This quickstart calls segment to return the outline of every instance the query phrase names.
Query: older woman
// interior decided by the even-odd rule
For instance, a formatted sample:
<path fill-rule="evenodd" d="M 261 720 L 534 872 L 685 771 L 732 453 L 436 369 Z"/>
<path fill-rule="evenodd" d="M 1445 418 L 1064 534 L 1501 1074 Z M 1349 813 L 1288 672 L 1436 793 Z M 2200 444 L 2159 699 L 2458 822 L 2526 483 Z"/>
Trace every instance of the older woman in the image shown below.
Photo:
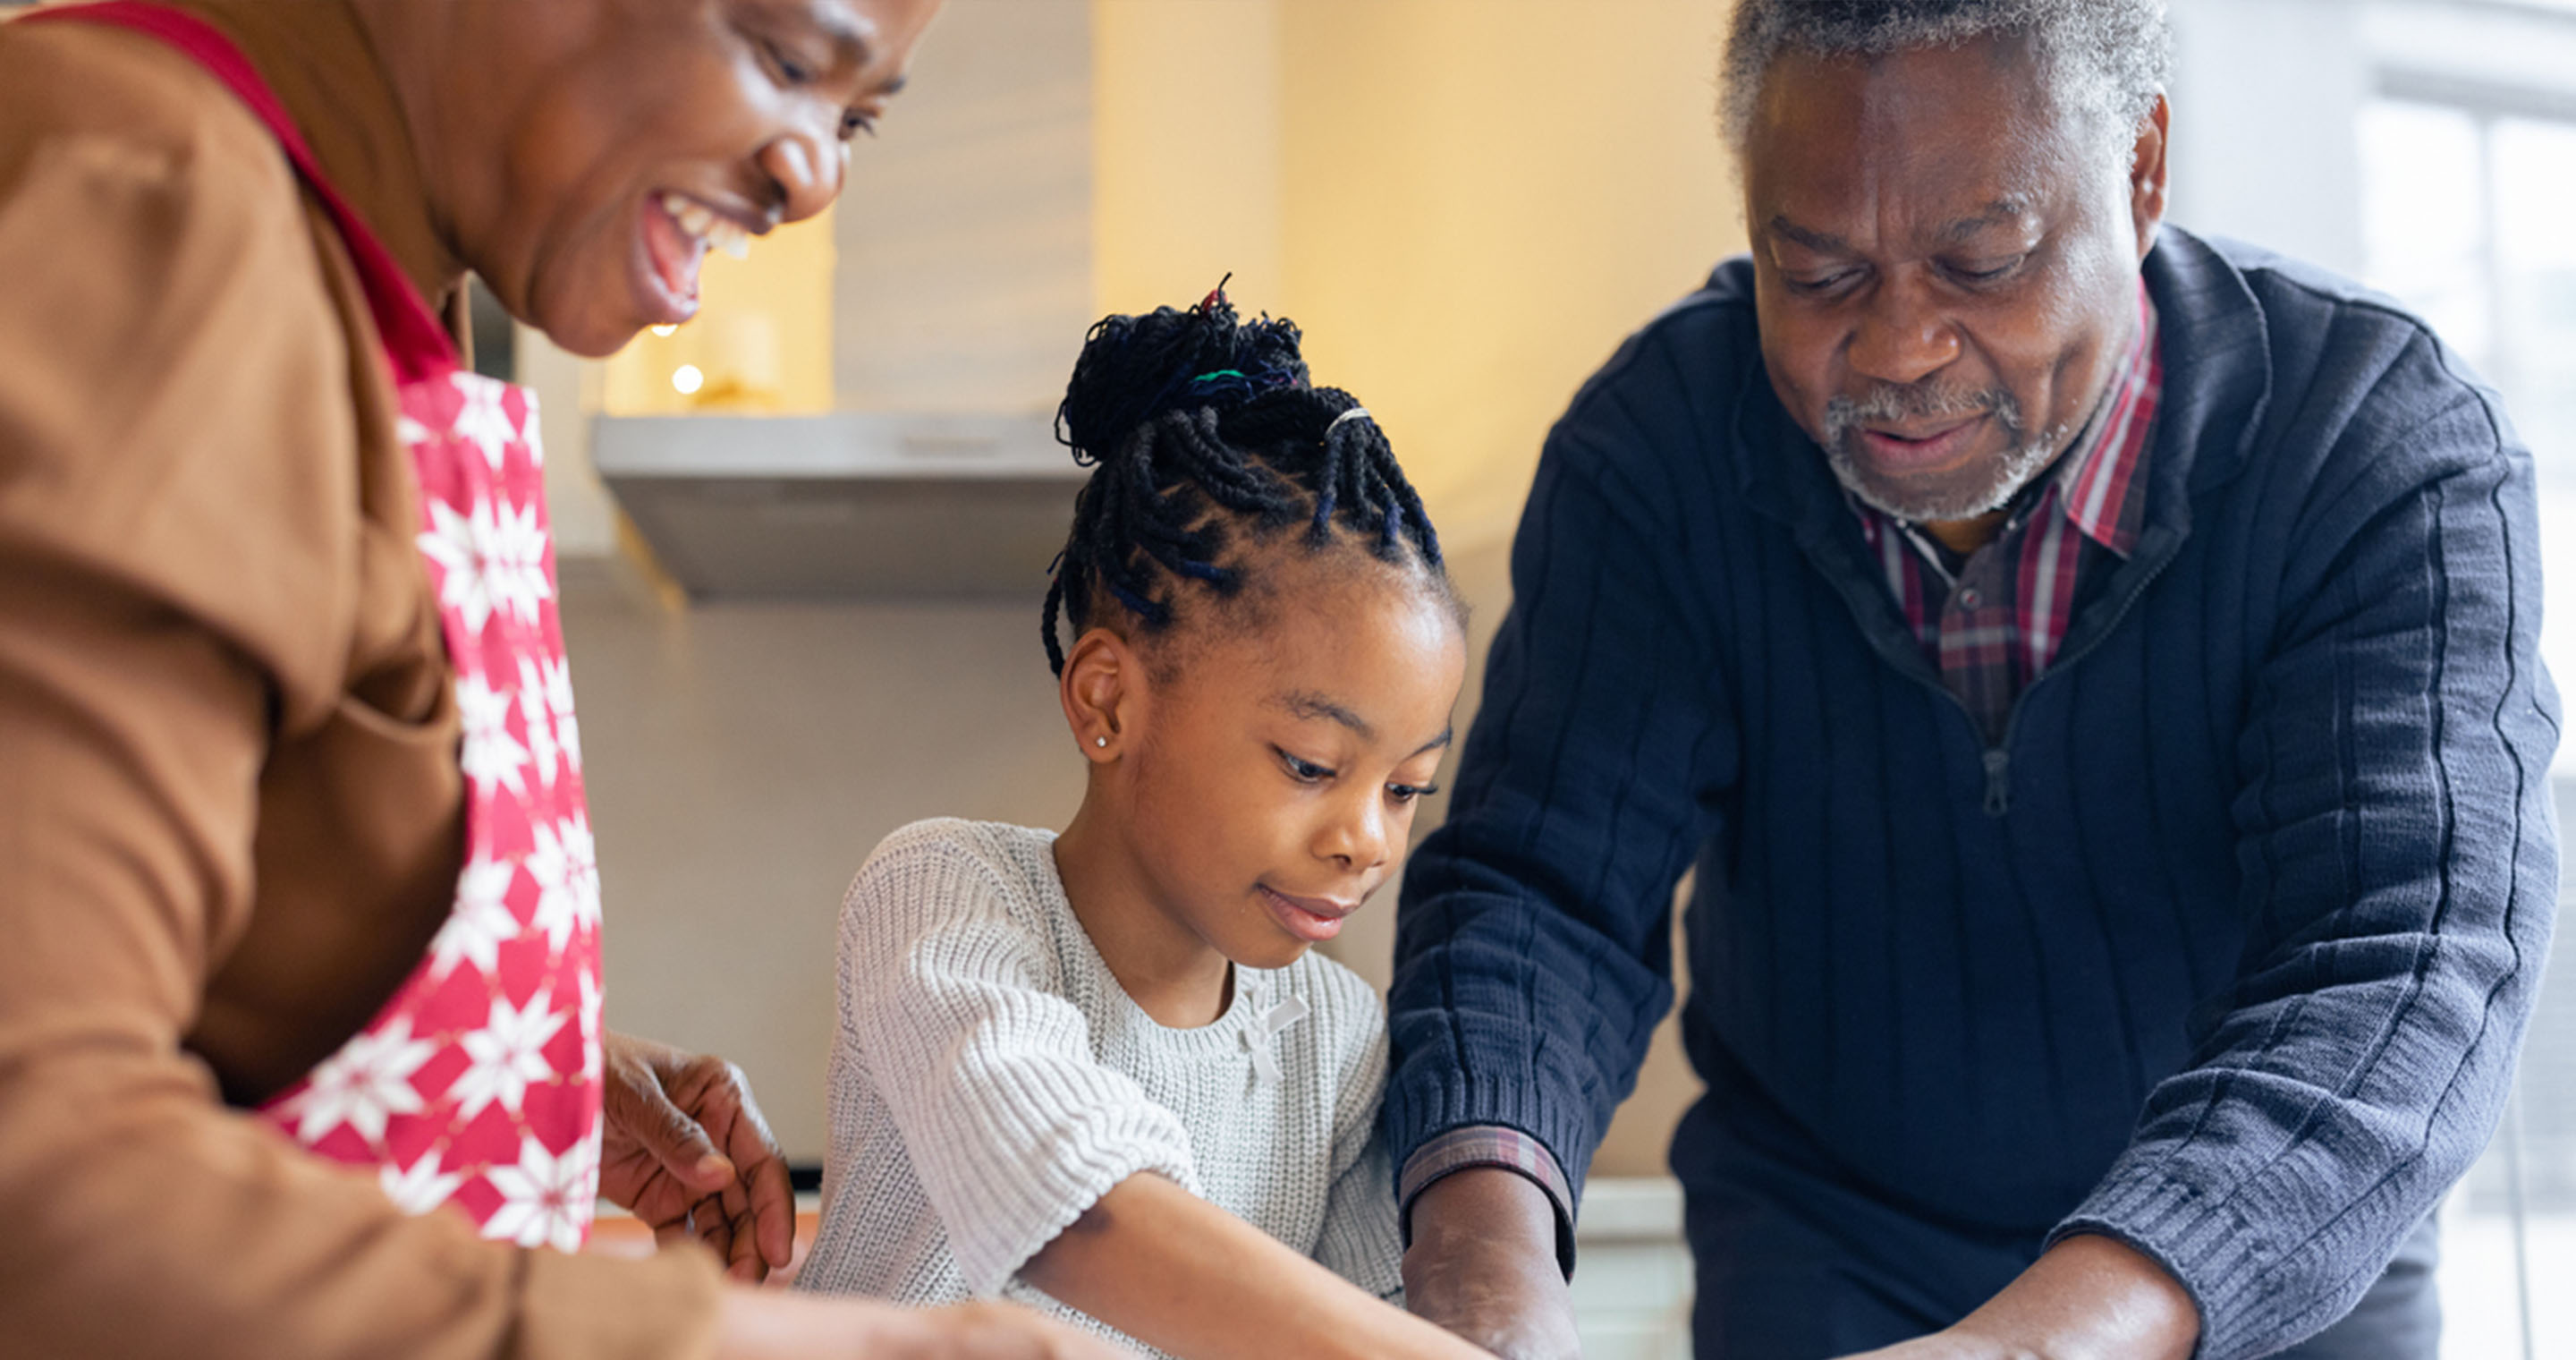
<path fill-rule="evenodd" d="M 524 394 L 463 369 L 451 321 L 469 269 L 516 315 L 589 355 L 692 312 L 703 251 L 819 211 L 841 188 L 845 138 L 883 111 L 938 0 L 195 0 L 49 10 L 0 31 L 0 480 L 0 1178 L 0 1336 L 44 1356 L 1091 1354 L 1089 1344 L 1000 1308 L 926 1315 L 725 1290 L 707 1252 L 632 1261 L 572 1255 L 601 1191 L 673 1234 L 695 1229 L 748 1280 L 787 1260 L 791 1206 L 777 1152 L 730 1067 L 601 1031 L 596 884 L 553 591 L 533 415 Z"/>

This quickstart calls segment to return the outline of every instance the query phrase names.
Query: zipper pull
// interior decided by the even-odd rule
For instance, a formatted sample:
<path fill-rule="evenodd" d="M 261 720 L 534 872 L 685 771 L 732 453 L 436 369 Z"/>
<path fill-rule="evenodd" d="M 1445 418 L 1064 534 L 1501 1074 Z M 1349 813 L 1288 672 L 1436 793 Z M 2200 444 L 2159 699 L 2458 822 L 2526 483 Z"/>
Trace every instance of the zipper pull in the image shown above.
<path fill-rule="evenodd" d="M 2009 752 L 2003 747 L 1994 747 L 1984 751 L 1983 762 L 1986 776 L 1983 809 L 1988 817 L 1999 818 L 2007 814 L 2010 804 L 2010 791 Z"/>

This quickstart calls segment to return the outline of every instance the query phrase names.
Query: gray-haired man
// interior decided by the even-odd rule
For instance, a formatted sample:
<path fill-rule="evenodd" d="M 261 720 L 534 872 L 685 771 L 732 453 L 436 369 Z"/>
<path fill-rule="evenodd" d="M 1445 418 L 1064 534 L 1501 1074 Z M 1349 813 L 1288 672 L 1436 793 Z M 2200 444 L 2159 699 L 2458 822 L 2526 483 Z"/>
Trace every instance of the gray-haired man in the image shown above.
<path fill-rule="evenodd" d="M 1551 435 L 1514 554 L 1514 588 L 1448 823 L 1413 859 L 1400 926 L 1387 1127 L 1411 1221 L 1411 1305 L 1510 1356 L 1571 1354 L 1560 1267 L 1576 1184 L 1664 1009 L 1670 892 L 1696 857 L 1686 1044 L 1710 1088 L 1674 1144 L 1699 1271 L 1695 1339 L 1707 1360 L 2073 1356 L 2432 1360 L 2431 1210 L 2494 1126 L 2547 944 L 2558 870 L 2546 775 L 2558 717 L 2536 650 L 2539 582 L 2530 462 L 2492 399 L 2415 319 L 2314 270 L 2165 228 L 2165 20 L 2158 0 L 1740 0 L 1729 84 L 1753 250 L 1639 333 L 1589 384 Z"/>

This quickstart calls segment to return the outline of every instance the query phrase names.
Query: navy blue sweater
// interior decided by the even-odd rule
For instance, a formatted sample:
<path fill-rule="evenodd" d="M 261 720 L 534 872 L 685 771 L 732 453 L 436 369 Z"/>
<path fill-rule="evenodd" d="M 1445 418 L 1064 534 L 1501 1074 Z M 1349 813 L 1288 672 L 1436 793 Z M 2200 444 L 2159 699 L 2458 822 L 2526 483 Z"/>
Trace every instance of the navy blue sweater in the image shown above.
<path fill-rule="evenodd" d="M 1442 1129 L 1490 1122 L 1537 1135 L 1578 1181 L 1671 996 L 1668 939 L 1675 884 L 1695 861 L 1685 1041 L 1711 1091 L 1675 1142 L 1703 1284 L 1744 1308 L 1829 1306 L 1799 1275 L 1840 1272 L 1934 1326 L 1971 1309 L 2058 1235 L 2108 1232 L 2167 1265 L 2202 1309 L 2206 1357 L 2269 1354 L 2342 1316 L 2483 1146 L 2499 1114 L 2552 926 L 2558 858 L 2547 780 L 2558 710 L 2536 652 L 2541 583 L 2531 462 L 2493 399 L 2414 317 L 2313 270 L 2167 229 L 2145 268 L 2162 319 L 2166 380 L 2137 550 L 2089 585 L 2056 664 L 2027 688 L 1993 749 L 1917 647 L 1823 459 L 1777 403 L 1759 357 L 1750 264 L 1737 259 L 1626 343 L 1551 431 L 1512 557 L 1515 602 L 1498 635 L 1448 820 L 1413 857 L 1400 914 L 1387 1127 L 1397 1162 Z"/>

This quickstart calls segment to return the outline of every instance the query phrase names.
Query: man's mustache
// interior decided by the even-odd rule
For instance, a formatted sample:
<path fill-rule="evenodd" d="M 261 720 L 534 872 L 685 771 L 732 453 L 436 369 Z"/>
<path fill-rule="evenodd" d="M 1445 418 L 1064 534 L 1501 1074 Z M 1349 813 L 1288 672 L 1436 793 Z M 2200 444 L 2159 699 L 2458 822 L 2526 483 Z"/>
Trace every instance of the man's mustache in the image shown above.
<path fill-rule="evenodd" d="M 1902 384 L 1881 383 L 1858 398 L 1838 395 L 1829 399 L 1824 413 L 1827 436 L 1838 441 L 1853 428 L 1864 423 L 1911 422 L 1960 418 L 1991 414 L 2016 435 L 2023 428 L 2021 408 L 2010 392 L 2001 388 L 1971 389 L 1932 383 Z"/>

